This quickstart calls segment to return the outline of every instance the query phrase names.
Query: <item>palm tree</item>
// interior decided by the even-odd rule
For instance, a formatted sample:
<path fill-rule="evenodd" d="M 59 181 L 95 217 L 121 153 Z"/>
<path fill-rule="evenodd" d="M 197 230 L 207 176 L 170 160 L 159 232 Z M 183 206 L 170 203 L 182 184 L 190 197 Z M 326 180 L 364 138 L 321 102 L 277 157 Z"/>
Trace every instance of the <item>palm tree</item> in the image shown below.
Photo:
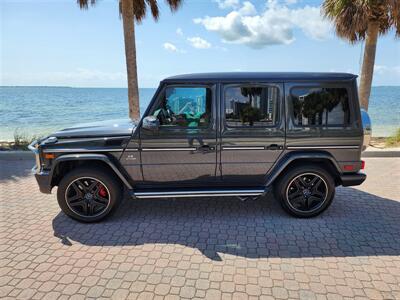
<path fill-rule="evenodd" d="M 119 0 L 119 8 L 120 16 L 122 16 L 123 24 L 127 72 L 128 88 L 129 118 L 133 119 L 139 119 L 140 115 L 137 69 L 136 56 L 135 31 L 135 22 L 140 23 L 145 18 L 148 6 L 155 21 L 158 21 L 159 13 L 159 9 L 157 0 Z M 97 0 L 76 0 L 81 9 L 88 9 L 89 5 L 95 5 Z M 184 0 L 165 0 L 172 11 L 176 11 Z"/>
<path fill-rule="evenodd" d="M 338 36 L 352 43 L 365 40 L 365 47 L 360 81 L 359 92 L 361 107 L 367 110 L 371 88 L 375 59 L 377 40 L 379 35 L 383 35 L 393 29 L 396 33 L 396 37 L 400 37 L 400 0 L 324 0 L 322 7 L 322 11 L 325 17 L 333 21 Z"/>

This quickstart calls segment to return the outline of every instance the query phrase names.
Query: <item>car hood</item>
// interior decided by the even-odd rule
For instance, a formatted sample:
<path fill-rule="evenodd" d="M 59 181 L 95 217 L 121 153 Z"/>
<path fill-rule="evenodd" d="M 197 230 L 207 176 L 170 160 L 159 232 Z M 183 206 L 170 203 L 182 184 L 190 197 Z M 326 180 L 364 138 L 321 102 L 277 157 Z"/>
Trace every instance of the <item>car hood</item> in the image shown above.
<path fill-rule="evenodd" d="M 58 131 L 51 135 L 58 138 L 73 138 L 96 137 L 126 136 L 133 134 L 132 133 L 135 128 L 136 128 L 137 124 L 136 122 L 129 119 L 117 119 L 115 120 L 111 120 L 81 124 Z"/>

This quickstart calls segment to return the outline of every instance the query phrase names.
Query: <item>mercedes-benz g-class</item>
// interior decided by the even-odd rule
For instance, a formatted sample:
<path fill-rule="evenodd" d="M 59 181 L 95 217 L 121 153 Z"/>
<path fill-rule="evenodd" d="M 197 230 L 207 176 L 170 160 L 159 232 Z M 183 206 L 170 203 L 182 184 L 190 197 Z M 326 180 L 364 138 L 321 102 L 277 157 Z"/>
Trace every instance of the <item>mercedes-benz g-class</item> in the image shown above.
<path fill-rule="evenodd" d="M 139 121 L 93 123 L 64 129 L 31 144 L 30 148 L 36 155 L 35 175 L 42 193 L 50 193 L 53 187 L 57 186 L 57 199 L 62 210 L 72 218 L 86 222 L 98 221 L 108 215 L 121 199 L 124 189 L 134 198 L 158 198 L 222 196 L 238 197 L 243 199 L 261 196 L 272 190 L 286 211 L 297 217 L 310 217 L 318 215 L 331 204 L 337 186 L 360 185 L 367 177 L 359 171 L 365 166 L 360 157 L 370 134 L 369 115 L 364 115 L 364 128 L 358 99 L 356 75 L 341 73 L 211 73 L 173 76 L 162 81 L 147 109 Z"/>

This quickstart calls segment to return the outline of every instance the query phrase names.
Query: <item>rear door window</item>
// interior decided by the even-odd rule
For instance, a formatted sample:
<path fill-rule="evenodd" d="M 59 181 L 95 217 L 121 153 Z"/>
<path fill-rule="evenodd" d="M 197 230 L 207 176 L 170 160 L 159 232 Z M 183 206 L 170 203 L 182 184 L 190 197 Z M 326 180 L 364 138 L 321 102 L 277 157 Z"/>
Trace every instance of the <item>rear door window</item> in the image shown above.
<path fill-rule="evenodd" d="M 291 90 L 292 116 L 293 121 L 296 126 L 313 126 L 344 127 L 350 124 L 350 119 L 349 96 L 346 88 L 320 88 L 300 87 L 296 87 Z"/>
<path fill-rule="evenodd" d="M 277 119 L 277 106 L 279 94 L 279 89 L 275 86 L 258 86 L 242 85 L 240 86 L 228 86 L 225 90 L 224 96 L 225 106 L 225 120 L 228 127 L 264 127 L 275 126 Z"/>

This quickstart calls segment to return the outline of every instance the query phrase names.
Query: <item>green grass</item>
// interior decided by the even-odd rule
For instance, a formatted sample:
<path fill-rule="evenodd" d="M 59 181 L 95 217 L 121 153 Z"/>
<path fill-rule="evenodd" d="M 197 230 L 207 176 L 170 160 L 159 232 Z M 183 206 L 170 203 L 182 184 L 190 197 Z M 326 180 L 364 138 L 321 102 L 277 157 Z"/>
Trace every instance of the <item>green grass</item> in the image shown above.
<path fill-rule="evenodd" d="M 40 136 L 26 134 L 17 130 L 14 133 L 14 141 L 8 142 L 2 142 L 0 146 L 0 150 L 21 150 L 28 151 L 28 150 L 27 146 L 35 140 L 40 138 Z"/>
<path fill-rule="evenodd" d="M 400 147 L 400 128 L 398 128 L 394 135 L 391 136 L 387 138 L 386 139 L 385 143 L 387 147 Z"/>

